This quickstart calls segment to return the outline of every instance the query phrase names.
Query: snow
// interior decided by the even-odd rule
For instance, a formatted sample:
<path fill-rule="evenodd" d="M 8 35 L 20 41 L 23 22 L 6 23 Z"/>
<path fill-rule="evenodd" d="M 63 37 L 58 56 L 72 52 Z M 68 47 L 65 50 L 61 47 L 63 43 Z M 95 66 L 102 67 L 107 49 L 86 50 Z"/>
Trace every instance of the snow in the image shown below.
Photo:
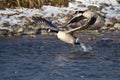
<path fill-rule="evenodd" d="M 8 8 L 5 10 L 0 10 L 0 14 L 14 14 L 14 16 L 10 16 L 9 18 L 6 16 L 2 17 L 4 16 L 0 17 L 0 29 L 2 29 L 1 26 L 2 23 L 5 22 L 9 22 L 10 25 L 18 24 L 22 25 L 24 23 L 18 18 L 23 16 L 30 17 L 34 15 L 39 15 L 43 17 L 51 17 L 53 14 L 53 16 L 62 15 L 66 15 L 70 12 L 74 13 L 77 10 L 85 10 L 88 8 L 86 7 L 82 7 L 78 6 L 83 4 L 78 3 L 81 2 L 85 5 L 87 6 L 91 5 L 100 6 L 100 3 L 104 3 L 111 4 L 114 9 L 113 10 L 109 9 L 112 7 L 109 7 L 102 9 L 102 11 L 107 13 L 106 16 L 109 17 L 113 17 L 120 18 L 120 5 L 115 1 L 117 0 L 76 0 L 76 2 L 71 2 L 69 3 L 69 7 L 61 7 L 47 6 L 43 6 L 41 10 L 39 9 L 30 9 L 26 8 L 14 9 L 8 9 Z M 65 23 L 65 21 L 64 17 L 60 17 L 58 20 L 59 22 L 64 23 Z M 16 13 L 20 13 L 21 14 L 16 14 Z"/>
<path fill-rule="evenodd" d="M 82 10 L 83 11 L 87 9 L 86 7 L 80 7 L 79 9 L 79 5 L 81 5 L 77 2 L 71 2 L 70 1 L 69 6 L 68 8 L 74 11 L 75 10 Z"/>
<path fill-rule="evenodd" d="M 118 5 L 118 2 L 115 0 L 77 0 L 75 1 L 81 2 L 86 5 L 97 5 L 98 7 L 99 3 L 105 3 L 113 5 Z"/>

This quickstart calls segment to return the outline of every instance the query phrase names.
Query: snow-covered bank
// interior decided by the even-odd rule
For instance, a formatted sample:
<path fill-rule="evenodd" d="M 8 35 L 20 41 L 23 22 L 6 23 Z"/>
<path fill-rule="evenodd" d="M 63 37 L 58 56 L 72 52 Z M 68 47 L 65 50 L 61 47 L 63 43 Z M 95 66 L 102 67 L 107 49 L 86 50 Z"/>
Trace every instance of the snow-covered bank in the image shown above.
<path fill-rule="evenodd" d="M 106 17 L 105 27 L 104 25 L 102 28 L 104 30 L 109 29 L 114 30 L 118 30 L 120 29 L 119 25 L 120 27 L 120 5 L 118 4 L 117 4 L 115 0 L 104 0 L 106 1 L 100 0 L 76 0 L 75 2 L 71 2 L 69 3 L 69 7 L 60 7 L 48 6 L 44 6 L 40 9 L 27 9 L 29 8 L 12 9 L 0 10 L 0 35 L 4 34 L 6 35 L 13 34 L 11 35 L 18 34 L 16 35 L 29 34 L 33 34 L 40 33 L 43 31 L 39 31 L 41 27 L 39 24 L 33 24 L 32 16 L 41 16 L 48 19 L 58 26 L 62 26 L 66 23 L 69 18 L 70 17 L 72 16 L 74 12 L 78 10 L 83 10 L 81 11 L 87 10 L 91 7 L 96 9 L 97 7 L 99 13 L 101 14 L 105 14 L 102 16 Z M 93 3 L 92 1 L 98 1 Z M 100 7 L 103 6 L 102 8 Z"/>
<path fill-rule="evenodd" d="M 112 6 L 118 5 L 118 2 L 115 0 L 74 0 L 77 1 L 84 3 L 82 4 L 89 5 L 95 5 L 100 6 L 101 3 L 104 3 L 114 5 Z"/>

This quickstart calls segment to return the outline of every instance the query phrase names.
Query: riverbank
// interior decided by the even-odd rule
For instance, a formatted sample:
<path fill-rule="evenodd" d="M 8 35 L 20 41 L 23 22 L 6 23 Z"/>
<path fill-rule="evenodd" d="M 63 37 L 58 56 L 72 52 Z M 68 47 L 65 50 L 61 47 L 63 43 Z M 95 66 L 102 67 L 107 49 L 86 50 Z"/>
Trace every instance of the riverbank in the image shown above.
<path fill-rule="evenodd" d="M 106 3 L 102 3 L 98 5 L 94 4 L 92 5 L 84 4 L 78 1 L 74 2 L 71 2 L 69 3 L 69 7 L 63 7 L 45 6 L 41 7 L 41 9 L 27 9 L 29 8 L 12 9 L 7 8 L 4 10 L 0 10 L 0 36 L 10 36 L 10 37 L 14 36 L 18 36 L 29 35 L 35 37 L 37 35 L 52 35 L 52 33 L 49 33 L 46 29 L 49 27 L 45 26 L 40 26 L 42 25 L 38 22 L 36 22 L 32 19 L 33 15 L 35 17 L 39 17 L 41 16 L 52 22 L 54 24 L 59 27 L 62 27 L 70 18 L 75 12 L 76 11 L 93 10 L 97 11 L 97 13 L 98 13 L 104 17 L 105 17 L 105 25 L 100 27 L 102 28 L 101 29 L 96 31 L 104 32 L 108 31 L 109 32 L 115 32 L 120 31 L 120 5 L 111 5 Z"/>

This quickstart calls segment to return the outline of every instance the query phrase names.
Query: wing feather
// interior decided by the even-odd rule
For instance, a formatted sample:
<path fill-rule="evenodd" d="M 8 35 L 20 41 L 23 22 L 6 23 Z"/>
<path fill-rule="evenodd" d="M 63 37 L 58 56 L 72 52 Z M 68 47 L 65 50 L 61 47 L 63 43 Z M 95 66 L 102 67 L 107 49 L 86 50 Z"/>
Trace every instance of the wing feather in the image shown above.
<path fill-rule="evenodd" d="M 80 14 L 77 14 L 73 17 L 66 23 L 64 27 L 68 25 L 69 24 L 76 22 L 76 23 L 80 21 L 81 20 L 85 19 L 87 18 L 83 16 L 82 13 L 78 13 Z"/>
<path fill-rule="evenodd" d="M 38 22 L 48 27 L 50 28 L 48 29 L 55 31 L 59 31 L 59 28 L 53 24 L 49 21 L 44 18 L 40 17 L 32 17 L 32 19 L 36 22 Z"/>

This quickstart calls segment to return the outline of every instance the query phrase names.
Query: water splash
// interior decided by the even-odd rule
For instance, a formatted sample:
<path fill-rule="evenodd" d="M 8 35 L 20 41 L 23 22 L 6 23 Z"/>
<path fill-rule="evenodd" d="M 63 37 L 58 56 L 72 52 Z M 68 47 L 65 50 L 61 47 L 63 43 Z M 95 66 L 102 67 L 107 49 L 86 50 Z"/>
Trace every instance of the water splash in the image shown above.
<path fill-rule="evenodd" d="M 88 52 L 92 50 L 92 47 L 89 45 L 85 45 L 85 44 L 81 42 L 80 45 L 82 49 L 84 52 Z"/>

